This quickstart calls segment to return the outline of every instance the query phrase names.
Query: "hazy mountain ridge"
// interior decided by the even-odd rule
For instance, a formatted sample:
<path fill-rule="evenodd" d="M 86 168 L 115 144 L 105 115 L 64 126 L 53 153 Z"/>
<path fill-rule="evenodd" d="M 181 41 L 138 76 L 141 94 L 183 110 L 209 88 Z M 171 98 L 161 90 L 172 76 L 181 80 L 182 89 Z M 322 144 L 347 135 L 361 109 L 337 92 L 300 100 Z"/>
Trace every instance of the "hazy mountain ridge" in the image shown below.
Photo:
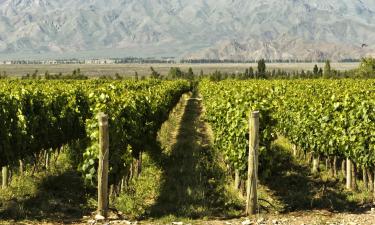
<path fill-rule="evenodd" d="M 369 0 L 265 0 L 259 1 L 235 0 L 83 0 L 0 0 L 0 54 L 6 55 L 19 54 L 46 54 L 55 53 L 61 55 L 70 53 L 79 55 L 83 52 L 87 51 L 94 56 L 109 55 L 128 55 L 137 54 L 141 56 L 158 55 L 223 58 L 249 58 L 264 57 L 268 58 L 287 57 L 321 56 L 340 58 L 356 57 L 371 53 L 375 46 L 375 1 Z M 360 49 L 361 43 L 367 43 L 369 48 Z"/>

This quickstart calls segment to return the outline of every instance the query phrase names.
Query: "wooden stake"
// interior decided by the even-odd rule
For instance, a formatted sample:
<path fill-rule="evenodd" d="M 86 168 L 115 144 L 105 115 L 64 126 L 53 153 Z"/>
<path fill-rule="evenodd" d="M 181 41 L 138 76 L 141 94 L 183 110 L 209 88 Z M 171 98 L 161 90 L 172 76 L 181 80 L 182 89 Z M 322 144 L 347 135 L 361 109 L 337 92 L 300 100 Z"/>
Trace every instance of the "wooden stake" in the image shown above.
<path fill-rule="evenodd" d="M 341 164 L 341 172 L 343 177 L 347 176 L 346 175 L 346 169 L 345 164 L 346 166 L 346 160 L 344 159 L 342 159 Z"/>
<path fill-rule="evenodd" d="M 248 173 L 247 190 L 247 194 L 246 215 L 255 215 L 257 208 L 257 184 L 258 160 L 259 138 L 259 111 L 255 111 L 251 113 L 249 124 L 249 145 L 248 168 Z"/>
<path fill-rule="evenodd" d="M 357 191 L 358 188 L 357 183 L 357 167 L 355 163 L 353 162 L 351 162 L 352 168 L 352 189 L 353 191 Z"/>
<path fill-rule="evenodd" d="M 297 146 L 293 144 L 292 147 L 293 151 L 293 155 L 296 159 L 297 155 Z"/>
<path fill-rule="evenodd" d="M 240 177 L 239 170 L 237 169 L 235 169 L 235 177 L 234 184 L 235 190 L 239 190 L 240 186 Z"/>
<path fill-rule="evenodd" d="M 317 173 L 319 170 L 319 157 L 317 153 L 313 153 L 313 162 L 312 173 Z"/>
<path fill-rule="evenodd" d="M 362 167 L 362 177 L 365 190 L 367 191 L 369 187 L 368 186 L 369 183 L 367 177 L 368 179 L 366 169 L 365 167 Z"/>
<path fill-rule="evenodd" d="M 338 175 L 337 170 L 338 169 L 337 166 L 337 156 L 334 156 L 333 161 L 333 174 L 336 179 Z"/>
<path fill-rule="evenodd" d="M 369 189 L 370 191 L 374 191 L 374 176 L 373 176 L 371 171 L 368 167 L 366 170 L 367 171 L 367 175 L 369 179 Z"/>
<path fill-rule="evenodd" d="M 3 166 L 5 167 L 2 167 L 2 189 L 6 189 L 8 187 L 9 179 L 8 181 L 9 177 L 9 171 L 7 166 Z"/>
<path fill-rule="evenodd" d="M 24 165 L 22 160 L 19 160 L 19 170 L 20 176 L 23 176 L 24 172 Z"/>
<path fill-rule="evenodd" d="M 100 112 L 98 116 L 99 124 L 99 157 L 98 180 L 98 214 L 106 218 L 108 209 L 108 175 L 109 153 L 109 141 L 108 120 L 108 116 Z"/>
<path fill-rule="evenodd" d="M 347 158 L 346 161 L 346 189 L 351 190 L 352 190 L 352 164 L 349 158 Z"/>

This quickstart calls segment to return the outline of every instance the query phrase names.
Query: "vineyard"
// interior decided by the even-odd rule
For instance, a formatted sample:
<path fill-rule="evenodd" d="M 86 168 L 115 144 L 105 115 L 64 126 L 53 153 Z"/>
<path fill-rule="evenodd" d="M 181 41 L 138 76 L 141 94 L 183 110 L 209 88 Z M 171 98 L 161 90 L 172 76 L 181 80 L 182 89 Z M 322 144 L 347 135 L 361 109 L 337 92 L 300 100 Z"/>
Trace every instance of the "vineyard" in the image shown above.
<path fill-rule="evenodd" d="M 133 158 L 139 159 L 140 152 L 148 149 L 161 125 L 168 117 L 169 113 L 179 100 L 181 95 L 190 89 L 189 83 L 185 81 L 162 82 L 153 80 L 141 82 L 127 81 L 112 82 L 100 81 L 72 81 L 68 82 L 58 81 L 19 81 L 11 80 L 0 82 L 1 98 L 1 113 L 0 117 L 2 121 L 0 135 L 0 165 L 4 167 L 20 163 L 25 159 L 36 158 L 42 153 L 47 154 L 59 151 L 64 145 L 77 145 L 78 141 L 83 148 L 76 148 L 70 153 L 77 163 L 77 169 L 81 171 L 88 183 L 93 183 L 96 177 L 98 150 L 98 121 L 97 116 L 99 112 L 109 115 L 110 139 L 111 150 L 110 163 L 110 184 L 118 184 L 128 171 L 127 167 Z"/>
<path fill-rule="evenodd" d="M 356 189 L 356 178 L 358 169 L 363 169 L 363 180 L 370 183 L 369 189 L 373 190 L 373 186 L 375 159 L 375 80 L 307 80 L 285 81 L 237 81 L 229 80 L 219 82 L 204 81 L 200 83 L 199 88 L 206 110 L 206 119 L 211 125 L 216 135 L 215 145 L 224 155 L 227 163 L 235 175 L 238 184 L 240 178 L 244 179 L 246 175 L 249 133 L 248 120 L 251 111 L 260 110 L 260 178 L 270 176 L 272 172 L 272 166 L 275 162 L 269 152 L 272 142 L 279 136 L 285 136 L 294 146 L 295 155 L 299 150 L 312 158 L 313 165 L 312 172 L 317 172 L 320 158 L 325 158 L 331 166 L 332 177 L 337 176 L 338 161 L 343 162 L 344 170 L 346 159 L 347 178 L 347 189 Z"/>
<path fill-rule="evenodd" d="M 135 177 L 142 181 L 141 173 L 148 174 L 148 179 L 155 179 L 162 174 L 166 176 L 163 181 L 168 186 L 162 198 L 170 204 L 173 195 L 179 201 L 186 197 L 186 205 L 196 194 L 205 207 L 212 206 L 205 201 L 217 198 L 212 205 L 225 205 L 221 210 L 241 209 L 236 215 L 243 215 L 245 189 L 249 166 L 249 147 L 252 135 L 249 131 L 249 120 L 253 111 L 259 111 L 259 180 L 275 179 L 279 159 L 275 154 L 275 143 L 281 139 L 291 145 L 290 153 L 296 158 L 302 158 L 310 164 L 312 174 L 318 174 L 324 159 L 331 179 L 338 180 L 340 176 L 345 177 L 347 190 L 357 191 L 359 178 L 369 192 L 374 192 L 375 146 L 375 80 L 370 79 L 356 80 L 349 79 L 335 80 L 322 79 L 300 80 L 238 80 L 230 79 L 216 82 L 205 79 L 195 82 L 184 80 L 169 81 L 152 79 L 139 81 L 123 80 L 24 80 L 6 79 L 0 81 L 0 141 L 0 166 L 2 170 L 3 189 L 8 187 L 10 174 L 22 176 L 26 169 L 30 174 L 47 168 L 64 152 L 88 189 L 97 188 L 99 172 L 100 133 L 98 115 L 103 114 L 108 116 L 109 157 L 108 186 L 112 195 L 119 196 L 124 192 L 136 192 L 135 187 L 141 189 L 143 185 L 131 180 Z M 165 149 L 160 149 L 160 136 L 174 136 L 184 144 L 167 141 Z M 180 183 L 179 176 L 189 170 L 198 181 L 185 181 Z M 143 159 L 153 160 L 159 170 L 147 172 L 147 164 L 142 164 Z M 167 131 L 163 127 L 165 123 L 170 123 L 176 113 L 184 114 L 179 122 L 174 122 Z M 229 200 L 227 183 L 235 187 L 235 200 Z M 139 218 L 151 213 L 136 204 Z M 120 207 L 127 213 L 130 206 L 125 204 Z M 178 214 L 179 207 L 167 205 L 172 209 Z M 193 95 L 183 104 L 186 93 Z M 225 166 L 214 164 L 222 158 Z M 194 185 L 203 186 L 194 193 Z M 163 192 L 162 188 L 154 186 L 155 191 Z M 172 153 L 159 153 L 171 149 Z M 158 209 L 163 215 L 168 211 Z M 168 185 L 169 176 L 174 176 Z M 143 196 L 145 202 L 151 201 Z M 188 188 L 182 191 L 177 188 Z M 213 141 L 208 141 L 210 135 Z M 160 168 L 166 169 L 160 173 Z"/>

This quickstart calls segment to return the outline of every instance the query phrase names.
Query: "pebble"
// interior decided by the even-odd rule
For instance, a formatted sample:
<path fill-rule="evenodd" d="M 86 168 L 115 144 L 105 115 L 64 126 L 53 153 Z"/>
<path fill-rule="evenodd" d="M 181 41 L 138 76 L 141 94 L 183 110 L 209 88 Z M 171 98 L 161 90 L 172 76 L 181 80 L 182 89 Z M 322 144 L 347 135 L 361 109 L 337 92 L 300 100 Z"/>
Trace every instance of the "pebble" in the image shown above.
<path fill-rule="evenodd" d="M 94 220 L 89 220 L 86 222 L 90 225 L 93 225 L 97 222 Z"/>
<path fill-rule="evenodd" d="M 101 221 L 105 220 L 105 217 L 101 215 L 96 215 L 95 218 L 96 221 Z"/>
<path fill-rule="evenodd" d="M 251 225 L 252 223 L 253 222 L 248 219 L 244 221 L 240 224 L 245 225 Z"/>
<path fill-rule="evenodd" d="M 183 222 L 172 222 L 172 225 L 183 225 Z"/>

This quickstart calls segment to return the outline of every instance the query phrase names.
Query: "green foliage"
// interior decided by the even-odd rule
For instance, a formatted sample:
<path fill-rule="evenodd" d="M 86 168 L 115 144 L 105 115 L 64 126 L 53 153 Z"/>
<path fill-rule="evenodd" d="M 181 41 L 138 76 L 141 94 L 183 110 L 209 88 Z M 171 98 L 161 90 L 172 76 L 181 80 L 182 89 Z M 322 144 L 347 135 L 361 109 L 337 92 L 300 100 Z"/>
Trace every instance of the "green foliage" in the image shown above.
<path fill-rule="evenodd" d="M 324 69 L 323 76 L 324 78 L 328 78 L 330 77 L 332 72 L 331 70 L 330 61 L 328 60 L 326 60 Z"/>
<path fill-rule="evenodd" d="M 229 80 L 214 83 L 206 80 L 199 85 L 206 109 L 206 118 L 211 124 L 215 133 L 215 146 L 222 151 L 228 164 L 244 172 L 247 164 L 248 119 L 250 111 L 259 109 L 261 113 L 260 124 L 260 166 L 265 165 L 272 160 L 272 155 L 268 152 L 271 141 L 276 137 L 276 131 L 284 135 L 294 144 L 307 151 L 312 151 L 326 156 L 335 155 L 352 158 L 358 165 L 371 167 L 375 165 L 375 141 L 374 137 L 375 131 L 375 118 L 374 111 L 375 103 L 374 80 L 306 80 L 284 81 L 233 81 Z"/>
<path fill-rule="evenodd" d="M 375 77 L 375 59 L 373 58 L 362 58 L 360 65 L 356 72 L 357 77 L 366 78 L 371 78 Z"/>
<path fill-rule="evenodd" d="M 153 67 L 150 67 L 151 73 L 151 78 L 156 79 L 160 79 L 161 77 L 160 73 L 156 71 Z"/>
<path fill-rule="evenodd" d="M 96 172 L 98 152 L 98 122 L 96 116 L 100 111 L 109 115 L 111 156 L 110 157 L 110 183 L 116 183 L 125 172 L 130 160 L 134 157 L 138 157 L 140 151 L 149 149 L 148 143 L 155 139 L 157 130 L 167 118 L 170 111 L 177 102 L 182 94 L 190 89 L 190 83 L 186 81 L 165 81 L 149 80 L 140 82 L 128 81 L 113 81 L 99 80 L 77 81 L 33 81 L 3 80 L 0 84 L 0 105 L 4 110 L 0 110 L 0 119 L 4 121 L 0 126 L 0 166 L 10 164 L 27 156 L 34 155 L 45 149 L 58 149 L 67 144 L 71 145 L 75 149 L 74 154 L 82 156 L 72 156 L 79 161 L 74 163 L 79 165 L 79 169 L 88 181 L 93 182 Z"/>
<path fill-rule="evenodd" d="M 261 78 L 265 78 L 266 76 L 266 66 L 265 61 L 266 60 L 262 59 L 258 61 L 258 77 Z"/>
<path fill-rule="evenodd" d="M 314 75 L 317 76 L 319 72 L 319 69 L 317 65 L 315 63 L 313 70 Z"/>
<path fill-rule="evenodd" d="M 272 141 L 276 138 L 276 131 L 274 128 L 275 119 L 273 117 L 274 103 L 275 105 L 274 97 L 278 91 L 263 81 L 253 82 L 255 81 L 234 81 L 229 80 L 216 83 L 207 81 L 203 81 L 199 86 L 200 93 L 202 94 L 206 111 L 205 117 L 212 127 L 215 133 L 215 146 L 224 153 L 225 159 L 229 165 L 241 171 L 244 176 L 247 166 L 247 145 L 249 133 L 248 132 L 248 120 L 251 110 L 260 110 L 261 114 L 260 120 L 261 128 L 260 126 L 261 139 L 260 144 L 261 148 L 260 153 L 262 157 L 270 146 Z"/>

